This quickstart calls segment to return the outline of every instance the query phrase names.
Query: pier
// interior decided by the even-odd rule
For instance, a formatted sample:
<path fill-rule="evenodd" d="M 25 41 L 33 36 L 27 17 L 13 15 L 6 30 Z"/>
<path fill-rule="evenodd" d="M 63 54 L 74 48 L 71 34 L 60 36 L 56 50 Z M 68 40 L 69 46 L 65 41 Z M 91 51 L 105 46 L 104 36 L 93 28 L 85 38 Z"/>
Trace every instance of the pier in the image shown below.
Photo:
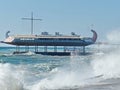
<path fill-rule="evenodd" d="M 71 49 L 67 48 L 65 47 L 67 46 L 62 47 L 64 48 L 55 46 L 51 48 L 49 46 L 45 46 L 39 47 L 40 46 L 36 46 L 32 47 L 32 52 L 34 52 L 36 54 L 46 55 L 57 56 L 70 56 L 72 51 L 72 54 L 74 52 L 75 53 L 76 51 L 77 50 L 73 48 L 75 47 L 71 47 Z M 20 46 L 16 46 L 16 51 L 13 52 L 13 54 L 23 54 L 27 53 L 31 51 L 31 47 L 30 46 L 26 46 L 22 47 L 22 51 Z M 81 52 L 82 54 L 84 53 L 82 52 Z"/>

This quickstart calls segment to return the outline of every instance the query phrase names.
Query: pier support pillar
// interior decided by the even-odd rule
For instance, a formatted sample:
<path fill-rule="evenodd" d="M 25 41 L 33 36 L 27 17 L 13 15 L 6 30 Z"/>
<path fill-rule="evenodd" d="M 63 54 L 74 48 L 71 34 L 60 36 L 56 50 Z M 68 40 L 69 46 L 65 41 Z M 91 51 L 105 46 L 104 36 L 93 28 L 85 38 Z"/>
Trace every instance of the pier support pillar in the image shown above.
<path fill-rule="evenodd" d="M 85 54 L 85 46 L 83 46 L 83 54 Z"/>
<path fill-rule="evenodd" d="M 16 52 L 20 52 L 20 47 L 18 46 L 16 46 Z"/>
<path fill-rule="evenodd" d="M 54 46 L 54 52 L 57 52 L 57 46 Z"/>
<path fill-rule="evenodd" d="M 44 52 L 47 52 L 47 46 L 44 46 Z"/>
<path fill-rule="evenodd" d="M 25 52 L 29 52 L 29 46 L 25 46 Z"/>
<path fill-rule="evenodd" d="M 66 46 L 64 46 L 64 52 L 66 52 Z"/>
<path fill-rule="evenodd" d="M 73 49 L 75 52 L 76 48 L 75 45 L 73 48 L 75 49 Z"/>
<path fill-rule="evenodd" d="M 38 46 L 36 44 L 35 48 L 35 52 L 38 52 Z"/>

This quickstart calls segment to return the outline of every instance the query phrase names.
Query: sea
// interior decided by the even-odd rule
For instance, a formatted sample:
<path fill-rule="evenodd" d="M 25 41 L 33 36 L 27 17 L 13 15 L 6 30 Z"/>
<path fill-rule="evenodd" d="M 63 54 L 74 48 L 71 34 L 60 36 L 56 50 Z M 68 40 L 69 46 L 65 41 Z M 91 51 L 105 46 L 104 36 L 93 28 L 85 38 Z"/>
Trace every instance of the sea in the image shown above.
<path fill-rule="evenodd" d="M 87 54 L 83 55 L 83 54 L 78 55 L 64 56 L 49 56 L 45 55 L 35 54 L 32 51 L 34 47 L 32 47 L 30 52 L 22 54 L 13 54 L 13 52 L 17 49 L 14 47 L 0 47 L 0 90 L 120 90 L 120 46 L 118 45 L 91 45 L 86 48 L 86 50 Z M 25 49 L 22 46 L 21 50 Z"/>

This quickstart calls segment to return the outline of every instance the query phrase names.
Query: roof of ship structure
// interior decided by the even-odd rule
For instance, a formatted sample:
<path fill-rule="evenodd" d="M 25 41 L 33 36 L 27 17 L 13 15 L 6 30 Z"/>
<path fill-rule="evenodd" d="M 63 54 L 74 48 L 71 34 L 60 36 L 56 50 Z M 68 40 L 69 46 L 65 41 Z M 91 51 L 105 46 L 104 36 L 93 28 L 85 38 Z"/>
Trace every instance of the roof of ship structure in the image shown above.
<path fill-rule="evenodd" d="M 11 37 L 18 38 L 66 38 L 64 39 L 69 38 L 74 39 L 79 38 L 83 38 L 79 36 L 81 35 L 15 35 Z"/>

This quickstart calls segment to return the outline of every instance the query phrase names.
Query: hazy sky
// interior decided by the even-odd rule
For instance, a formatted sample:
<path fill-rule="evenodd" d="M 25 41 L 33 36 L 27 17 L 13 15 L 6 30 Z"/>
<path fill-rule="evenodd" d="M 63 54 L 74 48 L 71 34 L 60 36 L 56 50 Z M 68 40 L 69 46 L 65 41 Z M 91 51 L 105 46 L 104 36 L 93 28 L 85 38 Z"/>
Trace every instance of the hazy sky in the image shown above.
<path fill-rule="evenodd" d="M 39 34 L 44 31 L 48 31 L 50 33 L 58 32 L 59 31 L 60 33 L 69 34 L 74 31 L 75 32 L 83 36 L 92 36 L 92 34 L 90 31 L 92 23 L 94 25 L 93 27 L 96 31 L 98 33 L 99 39 L 97 40 L 104 40 L 106 36 L 106 34 L 112 31 L 112 30 L 120 28 L 120 0 L 0 0 L 0 40 L 4 40 L 6 31 L 10 30 L 11 31 L 11 35 L 14 34 L 30 34 L 30 21 L 26 21 L 21 19 L 21 18 L 26 17 L 30 17 L 32 12 L 34 13 L 34 17 L 44 19 L 41 21 L 35 21 L 34 26 L 34 34 Z"/>

